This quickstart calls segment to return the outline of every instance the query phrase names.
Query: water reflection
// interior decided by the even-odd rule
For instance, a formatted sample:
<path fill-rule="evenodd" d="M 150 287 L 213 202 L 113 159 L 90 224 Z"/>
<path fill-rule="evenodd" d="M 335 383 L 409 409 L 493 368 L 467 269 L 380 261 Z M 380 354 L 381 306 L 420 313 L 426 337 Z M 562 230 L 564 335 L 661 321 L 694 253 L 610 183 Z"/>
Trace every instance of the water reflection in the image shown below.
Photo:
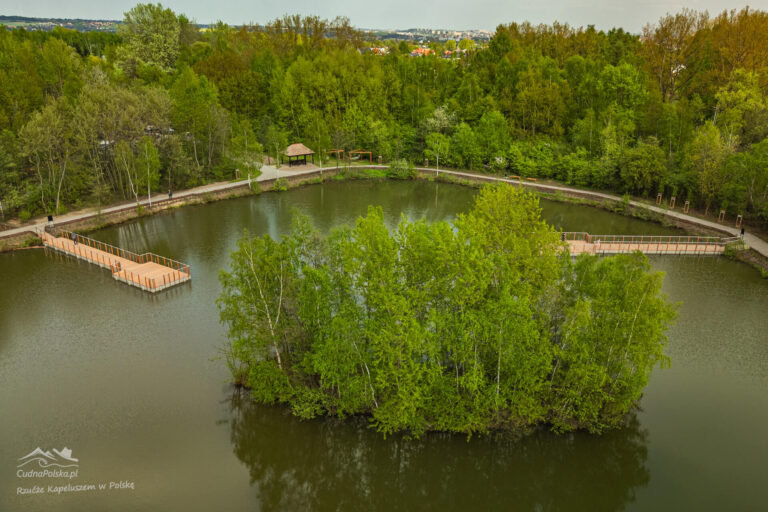
<path fill-rule="evenodd" d="M 153 304 L 157 304 L 167 300 L 171 300 L 190 295 L 193 290 L 193 284 L 191 280 L 154 293 L 148 293 L 138 287 L 127 285 L 114 279 L 109 270 L 77 258 L 69 254 L 65 254 L 51 249 L 46 248 L 41 251 L 49 262 L 68 266 L 69 276 L 62 276 L 72 279 L 76 282 L 79 276 L 86 276 L 101 287 L 111 286 L 124 297 L 127 295 L 142 302 Z M 73 288 L 79 288 L 80 284 L 72 284 Z"/>
<path fill-rule="evenodd" d="M 363 419 L 299 421 L 286 408 L 255 405 L 246 393 L 234 392 L 229 403 L 231 440 L 235 454 L 249 469 L 251 481 L 263 510 L 459 510 L 490 509 L 551 511 L 562 510 L 621 510 L 634 499 L 636 491 L 649 483 L 650 477 L 646 466 L 648 433 L 640 425 L 635 415 L 628 416 L 625 428 L 598 437 L 580 434 L 557 437 L 544 431 L 519 440 L 476 438 L 469 442 L 462 436 L 431 435 L 419 440 L 408 440 L 397 436 L 386 439 L 368 427 Z"/>
<path fill-rule="evenodd" d="M 417 442 L 383 438 L 360 423 L 335 421 L 299 422 L 284 409 L 259 407 L 231 397 L 224 361 L 212 360 L 225 338 L 214 302 L 221 289 L 217 278 L 245 227 L 255 234 L 287 232 L 293 206 L 308 214 L 322 232 L 354 220 L 371 204 L 381 205 L 390 227 L 405 213 L 413 219 L 446 220 L 471 207 L 474 189 L 426 182 L 342 182 L 183 208 L 102 230 L 89 236 L 133 251 L 152 251 L 192 265 L 191 282 L 153 295 L 113 280 L 108 271 L 75 259 L 38 250 L 0 254 L 0 455 L 0 511 L 160 510 L 164 511 L 376 509 L 517 510 L 759 510 L 768 500 L 765 482 L 768 412 L 768 286 L 751 267 L 722 258 L 652 257 L 654 269 L 667 271 L 664 288 L 674 301 L 682 301 L 679 321 L 670 332 L 671 369 L 655 371 L 643 399 L 644 411 L 624 430 L 601 437 L 536 435 L 518 442 L 438 436 Z M 66 443 L 83 457 L 83 479 L 137 478 L 137 492 L 40 497 L 16 496 L 15 458 L 39 445 L 60 447 Z M 599 233 L 658 234 L 672 229 L 574 205 L 544 202 L 545 218 L 565 229 Z"/>

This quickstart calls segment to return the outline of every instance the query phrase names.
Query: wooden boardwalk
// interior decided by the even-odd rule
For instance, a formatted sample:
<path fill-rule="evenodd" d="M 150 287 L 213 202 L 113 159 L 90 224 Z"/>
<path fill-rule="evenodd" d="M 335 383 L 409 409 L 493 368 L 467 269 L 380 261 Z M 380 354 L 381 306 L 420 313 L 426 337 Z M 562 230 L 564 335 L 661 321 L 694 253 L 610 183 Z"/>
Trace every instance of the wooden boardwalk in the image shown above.
<path fill-rule="evenodd" d="M 64 231 L 58 237 L 44 231 L 39 233 L 45 247 L 109 269 L 114 279 L 153 293 L 191 280 L 190 266 L 152 253 L 138 254 L 73 233 Z"/>
<path fill-rule="evenodd" d="M 694 255 L 715 255 L 722 254 L 728 244 L 737 241 L 739 237 L 675 236 L 602 235 L 593 235 L 583 232 L 563 232 L 563 238 L 568 243 L 571 255 L 578 255 L 583 253 L 596 254 L 617 254 L 638 251 L 648 254 Z"/>

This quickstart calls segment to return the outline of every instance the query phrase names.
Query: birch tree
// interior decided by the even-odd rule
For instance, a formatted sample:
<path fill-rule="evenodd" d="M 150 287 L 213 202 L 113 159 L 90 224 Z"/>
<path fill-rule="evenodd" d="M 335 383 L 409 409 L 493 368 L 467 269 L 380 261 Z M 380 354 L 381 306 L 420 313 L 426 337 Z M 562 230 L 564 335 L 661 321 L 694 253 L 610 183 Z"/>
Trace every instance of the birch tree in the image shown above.
<path fill-rule="evenodd" d="M 303 216 L 296 218 L 291 233 L 278 242 L 267 236 L 242 239 L 232 256 L 231 270 L 221 274 L 223 292 L 218 301 L 222 321 L 227 325 L 231 344 L 225 351 L 235 379 L 251 387 L 253 398 L 262 403 L 287 402 L 297 416 L 368 414 L 374 426 L 385 435 L 401 431 L 417 436 L 432 429 L 470 434 L 498 429 L 524 431 L 544 424 L 558 432 L 583 428 L 596 433 L 619 425 L 638 400 L 653 368 L 667 361 L 664 351 L 666 329 L 674 318 L 674 309 L 661 293 L 662 275 L 651 272 L 646 258 L 639 254 L 609 258 L 583 257 L 573 264 L 556 232 L 541 220 L 537 198 L 513 186 L 483 188 L 473 209 L 452 224 L 402 220 L 394 231 L 387 227 L 381 208 L 372 208 L 351 227 L 338 228 L 327 237 L 320 236 Z"/>

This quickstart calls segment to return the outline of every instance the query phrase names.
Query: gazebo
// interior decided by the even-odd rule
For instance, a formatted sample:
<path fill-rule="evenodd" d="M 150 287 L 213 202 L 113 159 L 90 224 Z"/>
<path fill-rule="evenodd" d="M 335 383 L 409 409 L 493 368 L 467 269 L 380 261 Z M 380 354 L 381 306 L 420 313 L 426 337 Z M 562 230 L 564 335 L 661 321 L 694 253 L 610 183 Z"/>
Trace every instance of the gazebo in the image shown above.
<path fill-rule="evenodd" d="M 289 145 L 286 149 L 285 154 L 288 160 L 289 166 L 301 164 L 307 164 L 307 156 L 311 156 L 313 165 L 314 163 L 314 151 L 313 151 L 301 143 L 296 143 Z"/>

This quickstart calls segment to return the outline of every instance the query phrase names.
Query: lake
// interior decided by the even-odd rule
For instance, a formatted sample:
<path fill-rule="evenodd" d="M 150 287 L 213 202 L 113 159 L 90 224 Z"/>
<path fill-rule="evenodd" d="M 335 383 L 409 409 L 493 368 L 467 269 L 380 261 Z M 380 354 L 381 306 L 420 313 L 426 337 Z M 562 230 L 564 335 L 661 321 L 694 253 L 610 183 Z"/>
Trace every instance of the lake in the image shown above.
<path fill-rule="evenodd" d="M 433 220 L 449 219 L 470 208 L 476 190 L 458 185 L 374 180 L 330 183 L 189 207 L 98 231 L 88 236 L 137 252 L 151 251 L 192 265 L 192 282 L 154 295 L 117 282 L 103 269 L 39 249 L 0 254 L 0 511 L 395 510 L 761 510 L 768 502 L 765 467 L 768 454 L 768 283 L 751 267 L 719 257 L 651 256 L 653 268 L 666 272 L 664 289 L 673 301 L 682 301 L 677 322 L 669 334 L 670 369 L 656 369 L 638 410 L 623 429 L 597 436 L 581 433 L 557 436 L 544 431 L 522 439 L 428 435 L 420 440 L 381 436 L 360 419 L 299 421 L 285 408 L 256 405 L 230 384 L 227 368 L 218 355 L 226 336 L 214 302 L 220 291 L 218 277 L 243 230 L 278 237 L 289 230 L 292 208 L 307 214 L 322 231 L 353 221 L 372 204 L 381 206 L 391 226 L 403 216 Z M 675 234 L 674 229 L 583 206 L 543 201 L 544 218 L 560 229 L 598 234 Z M 38 447 L 44 450 L 70 448 L 78 466 L 73 478 L 18 477 L 18 460 Z"/>

